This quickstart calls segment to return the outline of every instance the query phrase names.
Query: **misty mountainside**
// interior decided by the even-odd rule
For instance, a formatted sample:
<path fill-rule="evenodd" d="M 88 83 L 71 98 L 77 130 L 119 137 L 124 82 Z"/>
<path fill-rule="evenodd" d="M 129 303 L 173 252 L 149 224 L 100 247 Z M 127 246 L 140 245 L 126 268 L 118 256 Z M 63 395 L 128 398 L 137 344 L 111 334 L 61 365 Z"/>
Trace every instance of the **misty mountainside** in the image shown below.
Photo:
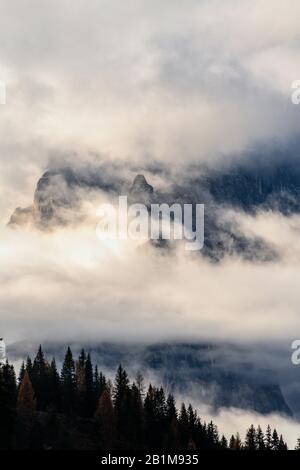
<path fill-rule="evenodd" d="M 105 346 L 96 351 L 102 359 L 104 367 L 109 368 L 120 362 L 130 370 L 133 364 L 141 368 L 142 372 L 151 379 L 151 375 L 166 388 L 179 396 L 188 396 L 195 401 L 208 404 L 217 410 L 222 407 L 232 407 L 252 410 L 262 414 L 274 412 L 293 415 L 285 400 L 278 384 L 270 371 L 258 371 L 252 364 L 246 363 L 227 362 L 226 356 L 222 357 L 226 350 L 221 346 L 216 346 L 201 344 L 156 344 L 137 351 L 119 351 L 114 348 L 111 356 L 109 347 Z"/>
<path fill-rule="evenodd" d="M 66 166 L 45 172 L 37 183 L 32 205 L 25 208 L 16 208 L 9 221 L 9 226 L 15 227 L 31 224 L 42 230 L 52 229 L 57 226 L 84 221 L 84 214 L 80 210 L 85 199 L 98 192 L 116 199 L 120 195 L 127 195 L 130 203 L 138 202 L 147 204 L 156 203 L 205 204 L 205 240 L 202 254 L 212 260 L 218 261 L 226 255 L 238 255 L 248 260 L 272 261 L 278 258 L 275 248 L 261 238 L 244 233 L 236 220 L 226 217 L 226 210 L 231 208 L 240 211 L 252 213 L 261 210 L 276 211 L 288 215 L 300 212 L 300 164 L 294 161 L 290 163 L 275 163 L 271 165 L 233 165 L 227 169 L 210 170 L 197 167 L 187 170 L 180 175 L 173 175 L 164 168 L 131 169 L 126 171 L 120 166 L 104 164 L 98 167 L 88 166 L 78 168 Z M 164 182 L 157 187 L 150 183 L 158 177 Z"/>
<path fill-rule="evenodd" d="M 233 346 L 221 345 L 174 343 L 155 344 L 147 345 L 108 343 L 101 343 L 87 346 L 75 344 L 71 345 L 73 351 L 79 353 L 82 346 L 91 353 L 92 357 L 99 367 L 108 377 L 121 364 L 133 379 L 139 371 L 143 374 L 146 384 L 151 383 L 158 386 L 162 385 L 168 392 L 173 392 L 178 399 L 190 400 L 195 403 L 211 406 L 215 411 L 221 408 L 236 408 L 253 411 L 261 414 L 278 413 L 292 417 L 293 413 L 281 391 L 276 374 L 269 369 L 258 367 L 245 358 L 243 351 Z M 11 345 L 8 349 L 8 354 L 11 360 L 19 361 L 26 358 L 27 351 L 34 351 L 39 346 L 22 342 Z M 48 357 L 55 356 L 62 362 L 65 351 L 65 345 L 49 343 L 43 347 Z"/>

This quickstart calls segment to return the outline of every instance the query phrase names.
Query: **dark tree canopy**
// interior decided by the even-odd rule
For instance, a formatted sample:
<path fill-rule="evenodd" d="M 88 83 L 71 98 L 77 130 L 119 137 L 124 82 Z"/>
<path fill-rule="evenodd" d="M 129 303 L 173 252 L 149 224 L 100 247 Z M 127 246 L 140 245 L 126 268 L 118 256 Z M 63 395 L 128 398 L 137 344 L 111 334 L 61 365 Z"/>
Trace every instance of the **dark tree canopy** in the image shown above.
<path fill-rule="evenodd" d="M 178 410 L 175 397 L 171 394 L 166 395 L 164 388 L 150 385 L 147 390 L 140 372 L 132 383 L 125 369 L 120 365 L 116 373 L 113 385 L 92 361 L 90 354 L 82 349 L 76 361 L 71 350 L 68 346 L 60 372 L 54 357 L 49 363 L 40 345 L 33 362 L 29 357 L 22 363 L 17 382 L 13 366 L 8 363 L 0 364 L 0 449 L 50 449 L 157 450 L 189 451 L 196 450 L 220 450 L 283 451 L 288 449 L 283 436 L 269 426 L 264 431 L 259 427 L 250 426 L 243 442 L 237 432 L 227 440 L 225 435 L 220 436 L 215 422 L 203 422 L 192 405 L 183 403 Z M 296 449 L 300 449 L 300 437 Z"/>

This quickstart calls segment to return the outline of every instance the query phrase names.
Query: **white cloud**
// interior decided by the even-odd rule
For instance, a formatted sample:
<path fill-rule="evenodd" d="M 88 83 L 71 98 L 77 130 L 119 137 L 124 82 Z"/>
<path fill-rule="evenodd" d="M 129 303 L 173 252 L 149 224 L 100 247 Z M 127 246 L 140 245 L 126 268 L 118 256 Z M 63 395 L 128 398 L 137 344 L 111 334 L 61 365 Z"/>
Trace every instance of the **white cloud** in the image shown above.
<path fill-rule="evenodd" d="M 281 260 L 271 263 L 245 262 L 238 258 L 229 258 L 216 265 L 204 260 L 197 254 L 192 255 L 180 248 L 167 256 L 152 248 L 137 248 L 125 240 L 106 244 L 98 240 L 93 226 L 82 225 L 49 233 L 15 231 L 3 228 L 1 232 L 0 295 L 1 312 L 0 327 L 12 341 L 23 338 L 51 339 L 58 336 L 62 339 L 83 338 L 97 340 L 109 339 L 153 341 L 163 339 L 205 339 L 240 342 L 267 342 L 278 341 L 288 345 L 300 329 L 298 275 L 300 218 L 295 217 L 291 219 L 269 214 L 257 219 L 244 216 L 244 230 L 246 234 L 252 233 L 261 234 L 262 228 L 266 239 L 272 242 L 281 255 Z M 85 206 L 90 212 L 93 206 Z"/>
<path fill-rule="evenodd" d="M 50 151 L 95 150 L 128 161 L 145 158 L 160 159 L 178 163 L 193 160 L 215 161 L 264 141 L 283 142 L 298 133 L 299 110 L 290 101 L 290 82 L 300 77 L 298 24 L 299 2 L 290 0 L 283 5 L 279 0 L 248 1 L 192 0 L 185 2 L 170 0 L 164 2 L 132 0 L 125 3 L 105 0 L 86 2 L 80 0 L 74 5 L 67 0 L 55 1 L 45 5 L 33 0 L 18 2 L 13 0 L 8 4 L 0 0 L 0 78 L 7 82 L 7 105 L 0 108 L 0 158 L 2 183 L 10 192 L 14 173 L 18 181 L 17 191 L 25 200 L 32 189 L 28 183 L 29 171 L 35 175 L 46 167 Z M 5 211 L 14 204 L 5 199 L 0 208 Z"/>

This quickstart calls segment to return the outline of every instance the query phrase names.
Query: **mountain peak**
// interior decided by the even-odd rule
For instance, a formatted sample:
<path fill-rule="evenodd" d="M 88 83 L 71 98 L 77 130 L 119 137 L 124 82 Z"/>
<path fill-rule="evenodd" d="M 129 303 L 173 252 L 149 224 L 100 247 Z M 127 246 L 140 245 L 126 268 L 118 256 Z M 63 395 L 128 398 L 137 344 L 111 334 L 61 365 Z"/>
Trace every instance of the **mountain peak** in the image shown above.
<path fill-rule="evenodd" d="M 148 183 L 144 175 L 142 174 L 138 174 L 134 179 L 130 192 L 133 193 L 145 193 L 152 194 L 153 192 L 153 187 L 150 185 Z"/>

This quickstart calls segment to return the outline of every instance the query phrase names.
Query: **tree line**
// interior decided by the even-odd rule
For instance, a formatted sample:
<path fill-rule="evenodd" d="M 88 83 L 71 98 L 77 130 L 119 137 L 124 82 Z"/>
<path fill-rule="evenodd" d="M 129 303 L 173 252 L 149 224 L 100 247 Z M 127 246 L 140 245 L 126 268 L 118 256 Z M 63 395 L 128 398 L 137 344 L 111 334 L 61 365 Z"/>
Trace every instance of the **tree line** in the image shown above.
<path fill-rule="evenodd" d="M 183 450 L 187 451 L 200 450 L 288 450 L 282 435 L 268 425 L 265 432 L 259 427 L 250 426 L 243 441 L 238 433 L 227 440 L 224 434 L 220 436 L 216 425 L 212 421 L 204 422 L 190 403 L 187 407 L 184 402 L 178 410 L 173 394 L 166 394 L 163 388 L 149 385 L 146 390 L 142 374 L 138 374 L 134 381 L 130 381 L 126 370 L 120 365 L 117 370 L 113 384 L 92 363 L 90 354 L 82 350 L 76 361 L 69 346 L 59 372 L 54 358 L 49 363 L 40 345 L 33 362 L 30 357 L 23 363 L 17 380 L 13 366 L 7 362 L 0 366 L 0 449 L 75 449 L 98 450 L 170 450 Z M 300 450 L 300 438 L 295 449 Z"/>

